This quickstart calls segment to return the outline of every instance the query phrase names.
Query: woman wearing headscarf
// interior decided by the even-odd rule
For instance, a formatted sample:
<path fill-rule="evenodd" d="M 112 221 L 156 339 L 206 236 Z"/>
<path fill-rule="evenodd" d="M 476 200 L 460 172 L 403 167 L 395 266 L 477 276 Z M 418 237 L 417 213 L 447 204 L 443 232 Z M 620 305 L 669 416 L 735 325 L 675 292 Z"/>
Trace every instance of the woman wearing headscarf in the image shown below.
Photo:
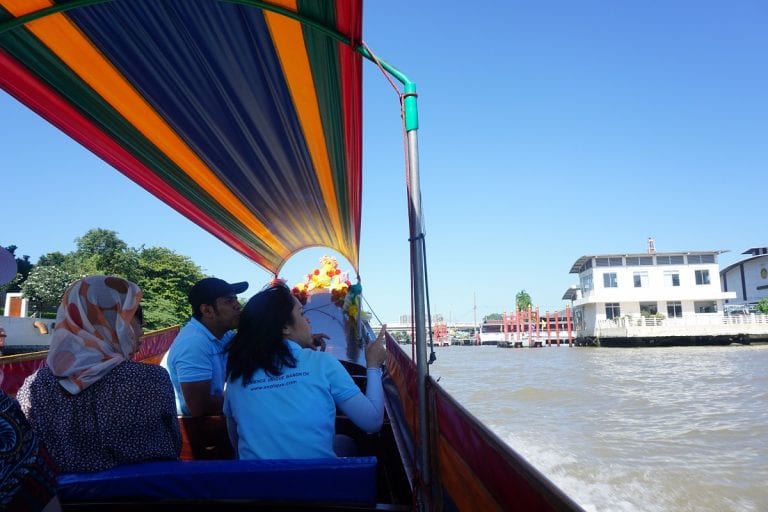
<path fill-rule="evenodd" d="M 168 374 L 162 367 L 132 361 L 131 357 L 138 351 L 143 333 L 140 301 L 142 293 L 136 284 L 115 276 L 89 276 L 76 281 L 65 292 L 58 310 L 56 324 L 46 366 L 27 378 L 17 394 L 22 409 L 63 473 L 98 471 L 124 464 L 155 460 L 178 459 L 181 443 L 173 389 Z"/>

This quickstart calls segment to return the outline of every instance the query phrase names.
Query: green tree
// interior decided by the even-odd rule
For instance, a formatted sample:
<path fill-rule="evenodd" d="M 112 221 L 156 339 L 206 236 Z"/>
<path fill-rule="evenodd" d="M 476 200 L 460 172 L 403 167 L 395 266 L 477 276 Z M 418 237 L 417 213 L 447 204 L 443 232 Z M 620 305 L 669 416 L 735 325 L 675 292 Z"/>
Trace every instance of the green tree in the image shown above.
<path fill-rule="evenodd" d="M 118 275 L 135 282 L 136 277 L 134 271 L 137 261 L 137 251 L 131 248 L 121 239 L 117 235 L 115 231 L 99 228 L 95 228 L 90 230 L 81 237 L 76 239 L 76 249 L 73 256 L 76 261 L 76 265 L 82 274 L 95 274 Z"/>
<path fill-rule="evenodd" d="M 38 315 L 56 310 L 66 289 L 77 277 L 67 271 L 55 266 L 36 266 L 30 273 L 28 277 L 21 285 L 21 290 L 24 297 L 29 299 L 30 309 Z"/>
<path fill-rule="evenodd" d="M 135 270 L 136 280 L 144 294 L 143 302 L 146 313 L 146 328 L 154 329 L 185 322 L 191 315 L 191 309 L 188 303 L 187 295 L 193 284 L 204 277 L 202 270 L 189 258 L 164 247 L 142 248 L 137 255 L 137 265 Z"/>
<path fill-rule="evenodd" d="M 179 304 L 162 297 L 154 297 L 150 296 L 149 298 L 143 298 L 141 302 L 144 315 L 145 329 L 149 331 L 179 324 L 188 319 L 191 313 L 181 317 L 177 310 Z"/>
<path fill-rule="evenodd" d="M 763 314 L 768 314 L 768 298 L 763 298 L 757 303 L 756 307 L 757 311 L 758 311 Z"/>
<path fill-rule="evenodd" d="M 30 300 L 32 310 L 39 313 L 50 311 L 59 304 L 64 291 L 69 284 L 81 276 L 99 274 L 117 275 L 137 283 L 144 293 L 142 302 L 147 330 L 152 330 L 185 322 L 191 314 L 187 294 L 196 281 L 205 277 L 200 267 L 189 258 L 164 247 L 156 247 L 135 249 L 119 238 L 115 231 L 95 227 L 76 240 L 76 250 L 69 253 L 54 251 L 41 256 L 35 268 L 35 277 L 22 293 Z"/>
<path fill-rule="evenodd" d="M 0 287 L 0 299 L 2 299 L 7 292 L 15 292 L 20 290 L 20 285 L 23 280 L 21 274 L 17 273 L 15 277 L 9 282 L 1 286 Z M 2 302 L 0 302 L 0 307 L 2 306 Z"/>
<path fill-rule="evenodd" d="M 524 290 L 522 290 L 516 294 L 516 307 L 520 310 L 527 310 L 532 307 L 532 300 L 529 294 Z"/>
<path fill-rule="evenodd" d="M 503 319 L 503 315 L 499 313 L 494 313 L 492 314 L 486 315 L 483 320 L 483 321 L 494 320 L 501 320 Z"/>
<path fill-rule="evenodd" d="M 66 255 L 58 251 L 54 251 L 43 255 L 38 259 L 37 266 L 55 266 L 62 267 L 69 263 L 70 258 Z"/>
<path fill-rule="evenodd" d="M 403 331 L 392 331 L 391 334 L 396 341 L 401 344 L 410 343 L 411 343 L 411 339 L 409 334 L 407 332 Z"/>

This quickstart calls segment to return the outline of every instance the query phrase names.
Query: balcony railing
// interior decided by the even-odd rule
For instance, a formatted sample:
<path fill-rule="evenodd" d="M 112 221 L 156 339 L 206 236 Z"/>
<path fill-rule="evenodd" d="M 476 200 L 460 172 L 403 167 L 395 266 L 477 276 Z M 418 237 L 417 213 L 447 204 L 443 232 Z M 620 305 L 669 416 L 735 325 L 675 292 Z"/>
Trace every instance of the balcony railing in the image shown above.
<path fill-rule="evenodd" d="M 681 327 L 690 326 L 723 325 L 741 325 L 768 324 L 768 315 L 762 314 L 734 315 L 724 315 L 720 313 L 701 313 L 697 314 L 674 318 L 638 317 L 631 317 L 627 316 L 613 319 L 599 320 L 596 327 L 604 329 L 639 327 L 666 327 L 677 326 Z"/>

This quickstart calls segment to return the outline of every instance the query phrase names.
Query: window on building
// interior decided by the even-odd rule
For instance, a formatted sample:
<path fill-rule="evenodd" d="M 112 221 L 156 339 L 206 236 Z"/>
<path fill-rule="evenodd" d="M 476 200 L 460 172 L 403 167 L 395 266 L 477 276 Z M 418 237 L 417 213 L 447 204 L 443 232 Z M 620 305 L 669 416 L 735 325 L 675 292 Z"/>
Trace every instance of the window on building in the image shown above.
<path fill-rule="evenodd" d="M 697 285 L 709 285 L 710 283 L 709 270 L 695 270 L 695 279 Z"/>
<path fill-rule="evenodd" d="M 678 318 L 682 317 L 682 306 L 680 301 L 673 302 L 667 302 L 667 316 L 670 318 Z"/>
<path fill-rule="evenodd" d="M 664 271 L 664 280 L 665 286 L 672 287 L 679 287 L 680 285 L 679 272 L 675 271 Z"/>
<path fill-rule="evenodd" d="M 606 318 L 609 319 L 619 318 L 621 316 L 620 307 L 619 303 L 606 303 L 605 308 Z"/>
<path fill-rule="evenodd" d="M 679 255 L 669 256 L 663 255 L 665 256 L 656 256 L 657 265 L 665 265 L 680 264 L 680 265 L 684 264 L 684 255 Z"/>
<path fill-rule="evenodd" d="M 610 273 L 604 273 L 603 275 L 604 283 L 604 287 L 607 288 L 616 288 L 617 286 L 617 274 L 614 272 Z"/>
<path fill-rule="evenodd" d="M 642 316 L 649 316 L 657 314 L 658 310 L 658 306 L 656 302 L 640 302 L 640 311 Z"/>
<path fill-rule="evenodd" d="M 694 303 L 694 310 L 698 313 L 717 313 L 717 307 L 716 302 L 712 301 L 702 301 Z"/>
<path fill-rule="evenodd" d="M 687 260 L 688 258 L 688 264 L 696 264 L 715 263 L 715 258 L 714 254 L 704 254 L 702 255 L 688 255 Z"/>
<path fill-rule="evenodd" d="M 592 274 L 587 274 L 589 275 L 584 275 L 580 277 L 580 287 L 583 294 L 585 294 L 593 289 L 593 278 Z"/>
<path fill-rule="evenodd" d="M 623 257 L 599 257 L 594 259 L 597 267 L 623 266 Z"/>
<path fill-rule="evenodd" d="M 653 256 L 642 256 L 640 257 L 626 257 L 626 266 L 653 266 Z"/>
<path fill-rule="evenodd" d="M 635 272 L 633 275 L 634 288 L 638 288 L 647 287 L 649 286 L 648 281 L 648 272 Z"/>

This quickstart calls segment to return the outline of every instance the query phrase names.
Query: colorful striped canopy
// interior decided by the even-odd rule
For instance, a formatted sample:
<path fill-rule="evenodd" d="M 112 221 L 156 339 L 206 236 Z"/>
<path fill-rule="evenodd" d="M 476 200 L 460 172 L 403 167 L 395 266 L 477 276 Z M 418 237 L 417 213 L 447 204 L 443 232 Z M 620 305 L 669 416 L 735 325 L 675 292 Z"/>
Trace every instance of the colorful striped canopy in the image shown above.
<path fill-rule="evenodd" d="M 357 270 L 361 207 L 361 57 L 355 50 L 361 40 L 362 0 L 111 0 L 0 0 L 0 87 L 173 208 L 274 274 L 289 256 L 305 247 L 324 246 L 339 251 Z"/>

